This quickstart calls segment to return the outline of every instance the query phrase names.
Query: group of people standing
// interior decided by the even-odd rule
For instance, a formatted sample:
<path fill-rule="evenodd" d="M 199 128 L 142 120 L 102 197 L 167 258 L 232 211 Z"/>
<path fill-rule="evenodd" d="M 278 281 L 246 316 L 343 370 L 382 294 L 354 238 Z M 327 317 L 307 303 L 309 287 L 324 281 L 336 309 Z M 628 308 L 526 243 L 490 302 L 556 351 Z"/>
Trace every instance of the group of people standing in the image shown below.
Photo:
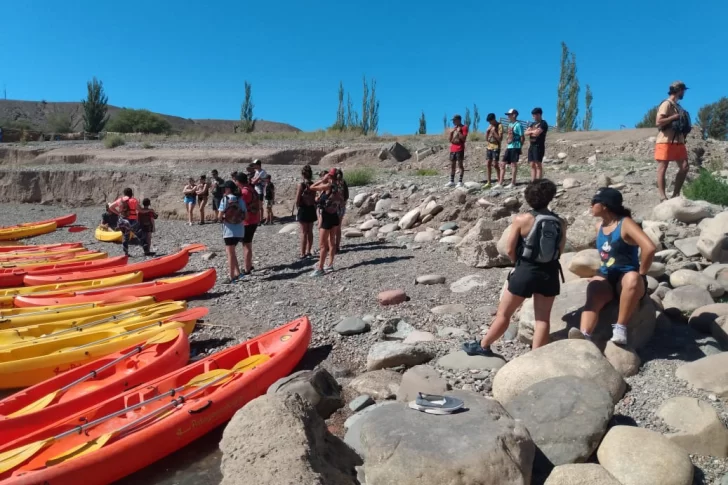
<path fill-rule="evenodd" d="M 106 230 L 119 230 L 122 234 L 122 247 L 125 255 L 129 256 L 129 243 L 132 237 L 136 237 L 143 249 L 145 256 L 152 256 L 156 253 L 151 251 L 152 235 L 155 231 L 155 221 L 158 217 L 157 213 L 151 206 L 150 198 L 144 198 L 140 205 L 139 200 L 135 197 L 131 188 L 125 188 L 122 192 L 122 196 L 111 203 L 106 203 L 106 210 L 102 215 L 101 227 Z"/>

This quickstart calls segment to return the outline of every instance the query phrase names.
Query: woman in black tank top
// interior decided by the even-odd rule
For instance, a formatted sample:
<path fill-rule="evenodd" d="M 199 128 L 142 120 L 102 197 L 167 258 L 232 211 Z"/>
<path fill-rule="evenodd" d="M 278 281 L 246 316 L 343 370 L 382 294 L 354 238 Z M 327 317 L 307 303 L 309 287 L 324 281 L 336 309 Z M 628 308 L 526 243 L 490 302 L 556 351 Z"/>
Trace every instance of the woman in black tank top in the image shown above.
<path fill-rule="evenodd" d="M 496 316 L 492 322 L 487 333 L 480 342 L 465 342 L 462 349 L 469 355 L 493 356 L 491 345 L 503 335 L 508 328 L 512 316 L 526 298 L 533 297 L 535 318 L 534 331 L 532 345 L 534 349 L 547 344 L 549 340 L 550 316 L 555 297 L 560 293 L 558 255 L 562 253 L 566 242 L 566 224 L 559 219 L 552 219 L 553 224 L 558 220 L 561 229 L 558 250 L 554 261 L 536 262 L 532 257 L 524 258 L 523 247 L 524 236 L 528 234 L 536 222 L 538 215 L 552 215 L 547 208 L 556 193 L 556 186 L 552 181 L 545 179 L 538 179 L 528 185 L 524 194 L 526 201 L 532 208 L 533 212 L 516 216 L 511 226 L 507 244 L 509 258 L 517 265 L 508 277 L 508 286 L 503 292 Z"/>

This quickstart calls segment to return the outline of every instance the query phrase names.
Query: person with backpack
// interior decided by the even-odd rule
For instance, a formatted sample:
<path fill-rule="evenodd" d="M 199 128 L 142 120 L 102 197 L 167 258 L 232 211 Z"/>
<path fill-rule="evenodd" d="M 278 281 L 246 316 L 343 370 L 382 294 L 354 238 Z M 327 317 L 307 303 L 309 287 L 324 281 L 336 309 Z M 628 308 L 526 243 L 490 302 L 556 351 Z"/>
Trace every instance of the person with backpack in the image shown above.
<path fill-rule="evenodd" d="M 494 188 L 500 188 L 503 186 L 506 166 L 510 164 L 512 177 L 511 183 L 504 188 L 511 189 L 516 186 L 517 178 L 517 171 L 522 145 L 525 140 L 522 124 L 517 119 L 519 112 L 514 109 L 510 109 L 506 114 L 510 120 L 507 129 L 507 148 L 500 165 L 500 171 L 498 183 Z"/>
<path fill-rule="evenodd" d="M 245 228 L 244 223 L 246 216 L 247 209 L 242 198 L 235 195 L 236 185 L 234 181 L 226 181 L 222 186 L 223 191 L 223 196 L 217 211 L 218 222 L 221 222 L 223 227 L 223 239 L 225 246 L 228 264 L 229 276 L 227 283 L 231 284 L 241 280 L 243 276 L 241 273 L 236 253 L 236 246 L 244 240 L 245 232 Z"/>
<path fill-rule="evenodd" d="M 301 171 L 302 180 L 297 187 L 296 198 L 296 205 L 298 208 L 297 217 L 300 227 L 300 258 L 303 259 L 312 257 L 313 237 L 313 224 L 317 221 L 318 217 L 316 206 L 316 192 L 311 189 L 313 175 L 312 170 L 310 165 L 305 165 Z"/>
<path fill-rule="evenodd" d="M 495 317 L 486 334 L 480 342 L 475 341 L 463 343 L 463 350 L 469 355 L 493 356 L 491 345 L 505 333 L 515 312 L 527 298 L 533 297 L 535 320 L 532 344 L 533 349 L 546 345 L 549 341 L 550 317 L 555 298 L 560 292 L 560 283 L 561 269 L 559 260 L 566 243 L 566 224 L 559 216 L 549 210 L 548 206 L 555 196 L 557 189 L 555 184 L 547 179 L 539 179 L 528 184 L 523 195 L 532 210 L 527 213 L 517 215 L 513 220 L 507 241 L 508 256 L 515 263 L 515 267 L 508 276 L 507 287 L 504 291 Z"/>
<path fill-rule="evenodd" d="M 240 192 L 240 197 L 244 202 L 246 209 L 246 214 L 244 222 L 243 248 L 244 262 L 243 274 L 250 275 L 253 269 L 252 263 L 253 259 L 253 238 L 260 222 L 261 201 L 253 186 L 249 182 L 247 175 L 239 172 L 237 175 L 236 185 Z"/>
<path fill-rule="evenodd" d="M 343 200 L 343 188 L 337 177 L 337 169 L 332 168 L 321 180 L 313 184 L 310 188 L 315 191 L 320 192 L 319 205 L 321 211 L 319 233 L 320 249 L 319 262 L 316 269 L 310 276 L 317 277 L 334 271 L 334 258 L 336 253 L 335 238 L 334 234 L 336 227 L 340 225 L 339 213 Z M 330 263 L 326 265 L 327 255 Z"/>
<path fill-rule="evenodd" d="M 109 210 L 118 216 L 117 229 L 122 232 L 122 246 L 124 253 L 128 256 L 128 249 L 130 237 L 133 235 L 141 242 L 145 256 L 152 256 L 156 253 L 151 252 L 146 236 L 138 220 L 139 208 L 139 201 L 133 196 L 133 192 L 131 188 L 125 188 L 123 191 L 123 196 L 119 198 L 109 206 Z"/>
<path fill-rule="evenodd" d="M 657 184 L 661 203 L 668 198 L 665 191 L 666 185 L 666 173 L 670 161 L 677 162 L 678 170 L 674 183 L 673 197 L 678 197 L 689 170 L 688 155 L 686 144 L 686 137 L 692 129 L 689 113 L 683 109 L 679 102 L 683 98 L 688 87 L 682 81 L 675 81 L 670 86 L 668 92 L 668 98 L 659 105 L 656 118 L 656 124 L 659 131 L 656 138 L 655 153 L 655 159 L 658 163 L 657 172 Z"/>
<path fill-rule="evenodd" d="M 531 112 L 534 121 L 530 124 L 525 133 L 529 138 L 528 160 L 530 164 L 531 172 L 531 182 L 543 178 L 543 160 L 545 156 L 545 142 L 548 129 L 548 123 L 542 119 L 543 112 L 540 107 L 536 107 Z"/>
<path fill-rule="evenodd" d="M 155 221 L 158 217 L 158 214 L 151 207 L 151 202 L 149 198 L 144 198 L 142 202 L 142 207 L 139 211 L 138 217 L 139 223 L 146 236 L 147 245 L 151 248 L 152 240 L 152 235 L 155 231 Z"/>
<path fill-rule="evenodd" d="M 214 217 L 215 222 L 219 220 L 218 213 L 218 209 L 222 200 L 224 193 L 224 185 L 225 181 L 220 177 L 218 172 L 215 168 L 211 171 L 212 179 L 210 185 L 210 190 L 212 194 L 213 201 L 212 205 Z"/>
<path fill-rule="evenodd" d="M 500 157 L 501 144 L 503 136 L 503 128 L 496 118 L 495 113 L 488 113 L 486 120 L 489 124 L 486 134 L 487 149 L 486 152 L 487 176 L 487 180 L 484 189 L 491 189 L 491 184 L 492 168 L 495 167 L 496 176 L 496 180 L 501 180 L 499 163 Z"/>
<path fill-rule="evenodd" d="M 623 206 L 623 196 L 618 190 L 604 187 L 599 189 L 592 199 L 591 215 L 602 220 L 597 225 L 597 240 L 596 245 L 601 261 L 599 272 L 588 284 L 586 302 L 581 315 L 580 329 L 571 328 L 568 334 L 569 338 L 590 339 L 598 321 L 599 313 L 604 306 L 615 298 L 619 299 L 619 311 L 617 321 L 613 326 L 611 341 L 618 345 L 626 345 L 628 341 L 626 326 L 643 298 L 647 297 L 647 274 L 652 264 L 656 248 L 651 240 L 631 217 L 631 211 Z"/>
<path fill-rule="evenodd" d="M 455 181 L 456 165 L 459 173 L 459 180 L 457 187 L 463 187 L 464 165 L 465 145 L 468 133 L 468 126 L 462 124 L 462 120 L 461 116 L 456 114 L 452 120 L 454 127 L 449 131 L 450 152 L 451 171 L 450 176 L 450 180 L 446 187 L 456 187 Z"/>

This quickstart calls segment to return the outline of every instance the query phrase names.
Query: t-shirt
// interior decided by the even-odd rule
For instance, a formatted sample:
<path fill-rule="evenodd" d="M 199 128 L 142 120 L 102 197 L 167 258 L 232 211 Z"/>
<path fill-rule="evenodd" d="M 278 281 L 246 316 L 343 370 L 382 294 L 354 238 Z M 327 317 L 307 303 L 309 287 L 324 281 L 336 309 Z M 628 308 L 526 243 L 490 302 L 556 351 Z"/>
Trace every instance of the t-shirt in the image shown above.
<path fill-rule="evenodd" d="M 235 237 L 240 238 L 244 237 L 244 227 L 243 223 L 237 224 L 233 224 L 223 221 L 222 225 L 223 227 L 223 238 L 228 238 Z M 234 195 L 231 194 L 223 196 L 218 211 L 224 213 L 229 201 L 237 201 L 242 209 L 246 210 L 245 202 Z"/>
<path fill-rule="evenodd" d="M 243 186 L 241 190 L 241 196 L 245 203 L 246 207 L 251 207 L 253 202 L 253 197 L 256 197 L 252 189 L 251 191 L 249 184 L 248 186 Z M 256 225 L 260 223 L 260 212 L 247 210 L 247 215 L 244 225 Z"/>
<path fill-rule="evenodd" d="M 265 185 L 265 189 L 264 198 L 266 200 L 275 200 L 275 188 L 273 184 L 274 183 L 269 183 Z"/>
<path fill-rule="evenodd" d="M 531 123 L 529 127 L 532 128 L 541 128 L 542 131 L 541 134 L 536 137 L 532 136 L 529 137 L 531 145 L 545 146 L 545 142 L 546 136 L 548 129 L 548 125 L 546 121 L 542 120 L 540 121 Z"/>
<path fill-rule="evenodd" d="M 514 122 L 508 124 L 508 138 L 507 136 L 508 143 L 507 148 L 512 149 L 520 149 L 522 146 L 521 138 L 523 135 L 523 129 L 522 125 L 518 122 Z"/>
<path fill-rule="evenodd" d="M 219 177 L 212 177 L 212 190 L 214 198 L 222 198 L 224 191 L 224 180 Z"/>
<path fill-rule="evenodd" d="M 489 128 L 487 143 L 487 150 L 499 150 L 501 147 L 501 142 L 496 139 L 493 135 L 497 133 L 501 138 L 502 142 L 503 128 L 502 123 L 498 123 L 495 127 L 491 125 Z"/>
<path fill-rule="evenodd" d="M 267 172 L 265 170 L 261 169 L 260 170 L 256 170 L 255 173 L 254 178 L 257 178 L 258 182 L 255 185 L 255 191 L 259 194 L 263 194 L 264 192 L 264 186 L 263 179 L 267 176 Z"/>
<path fill-rule="evenodd" d="M 465 150 L 465 140 L 467 136 L 468 132 L 468 127 L 465 125 L 461 125 L 460 128 L 463 140 L 459 143 L 451 143 L 450 151 L 451 153 L 460 152 Z"/>
<path fill-rule="evenodd" d="M 675 134 L 672 127 L 672 123 L 668 123 L 665 127 L 659 129 L 656 139 L 656 144 L 665 143 L 685 144 L 685 138 L 682 133 Z M 675 104 L 669 100 L 664 100 L 658 108 L 657 115 L 658 119 L 661 115 L 670 116 L 677 114 L 678 110 Z"/>

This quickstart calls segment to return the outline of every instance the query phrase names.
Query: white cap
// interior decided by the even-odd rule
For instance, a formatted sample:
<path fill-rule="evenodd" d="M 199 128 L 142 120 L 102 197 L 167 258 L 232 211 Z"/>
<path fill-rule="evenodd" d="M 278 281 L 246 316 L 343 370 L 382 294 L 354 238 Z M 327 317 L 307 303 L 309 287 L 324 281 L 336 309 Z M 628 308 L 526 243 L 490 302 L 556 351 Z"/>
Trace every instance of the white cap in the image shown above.
<path fill-rule="evenodd" d="M 512 108 L 505 113 L 507 115 L 514 114 L 518 115 L 519 114 L 517 110 Z"/>

